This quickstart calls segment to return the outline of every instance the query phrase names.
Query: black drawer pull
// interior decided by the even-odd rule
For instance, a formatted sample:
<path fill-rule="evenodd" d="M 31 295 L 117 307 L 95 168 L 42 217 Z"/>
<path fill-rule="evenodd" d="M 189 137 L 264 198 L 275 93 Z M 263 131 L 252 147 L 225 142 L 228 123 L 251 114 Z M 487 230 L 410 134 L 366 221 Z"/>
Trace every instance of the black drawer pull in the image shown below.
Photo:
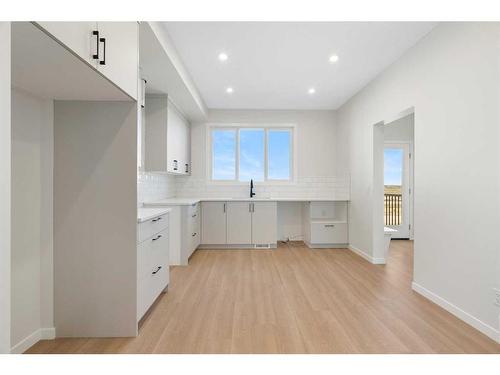
<path fill-rule="evenodd" d="M 195 237 L 197 233 L 196 232 L 192 234 L 192 237 Z"/>
<path fill-rule="evenodd" d="M 193 213 L 192 218 L 194 218 L 198 215 L 196 214 L 194 214 Z"/>
<path fill-rule="evenodd" d="M 158 273 L 161 269 L 163 267 L 159 266 L 158 266 L 155 272 L 154 270 L 152 273 L 154 275 Z"/>
<path fill-rule="evenodd" d="M 100 61 L 99 62 L 100 65 L 106 65 L 106 38 L 99 38 L 100 42 L 104 43 L 103 44 L 103 59 Z"/>
<path fill-rule="evenodd" d="M 163 235 L 158 235 L 157 237 L 152 239 L 152 241 L 155 241 L 161 238 L 162 236 Z"/>
<path fill-rule="evenodd" d="M 328 224 L 323 226 L 326 228 L 332 228 L 336 226 L 333 224 Z"/>
<path fill-rule="evenodd" d="M 95 59 L 99 60 L 99 42 L 100 40 L 99 35 L 99 31 L 97 30 L 93 30 L 92 35 L 95 36 L 96 36 L 96 54 L 94 54 L 92 55 L 93 59 Z"/>
<path fill-rule="evenodd" d="M 152 222 L 156 222 L 161 220 L 162 218 L 163 217 L 159 217 L 157 218 L 152 220 Z"/>

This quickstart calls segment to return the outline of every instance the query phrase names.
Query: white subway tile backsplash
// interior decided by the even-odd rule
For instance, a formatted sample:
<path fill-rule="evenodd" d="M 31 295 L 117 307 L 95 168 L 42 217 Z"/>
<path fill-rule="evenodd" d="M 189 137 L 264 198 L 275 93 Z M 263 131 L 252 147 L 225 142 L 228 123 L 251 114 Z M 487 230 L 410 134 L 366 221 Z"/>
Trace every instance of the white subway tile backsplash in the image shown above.
<path fill-rule="evenodd" d="M 141 206 L 143 202 L 157 200 L 174 197 L 176 196 L 176 181 L 175 183 L 176 176 L 160 173 L 139 172 L 137 180 L 138 205 Z"/>
<path fill-rule="evenodd" d="M 175 197 L 197 197 L 204 198 L 227 197 L 246 197 L 249 192 L 249 185 L 230 185 L 209 183 L 203 178 L 187 176 L 175 176 L 162 173 L 156 173 L 138 172 L 138 204 L 142 206 L 143 202 Z M 329 176 L 307 177 L 298 178 L 296 182 L 289 184 L 257 184 L 254 189 L 258 197 L 290 197 L 337 199 L 348 200 L 350 191 L 350 179 L 348 175 L 342 176 Z"/>

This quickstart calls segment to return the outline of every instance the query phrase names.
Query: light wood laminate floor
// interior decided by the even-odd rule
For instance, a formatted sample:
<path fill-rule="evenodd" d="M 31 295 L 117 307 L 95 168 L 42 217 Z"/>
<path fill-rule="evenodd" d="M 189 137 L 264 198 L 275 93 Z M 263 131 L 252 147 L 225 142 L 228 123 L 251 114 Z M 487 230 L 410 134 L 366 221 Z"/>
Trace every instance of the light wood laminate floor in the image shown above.
<path fill-rule="evenodd" d="M 499 345 L 441 308 L 411 290 L 413 259 L 412 241 L 392 241 L 388 265 L 373 265 L 346 249 L 309 250 L 301 244 L 281 245 L 277 250 L 198 250 L 192 257 L 188 267 L 172 267 L 170 290 L 160 297 L 153 308 L 143 321 L 138 338 L 82 339 L 60 339 L 38 342 L 28 353 L 500 353 Z"/>

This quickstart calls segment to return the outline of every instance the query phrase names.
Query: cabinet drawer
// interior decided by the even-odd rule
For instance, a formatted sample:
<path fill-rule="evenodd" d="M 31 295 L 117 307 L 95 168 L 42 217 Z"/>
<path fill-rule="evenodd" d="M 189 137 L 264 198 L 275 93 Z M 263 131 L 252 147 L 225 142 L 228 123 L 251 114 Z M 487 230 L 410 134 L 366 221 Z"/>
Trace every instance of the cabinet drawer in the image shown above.
<path fill-rule="evenodd" d="M 188 211 L 187 209 L 188 215 L 189 217 L 193 217 L 194 218 L 199 216 L 199 203 L 198 203 L 188 206 Z"/>
<path fill-rule="evenodd" d="M 137 286 L 137 320 L 140 320 L 156 299 L 167 286 L 169 282 L 169 271 L 168 267 L 166 268 L 162 268 L 155 273 L 156 274 L 151 274 L 146 278 L 139 280 Z"/>
<path fill-rule="evenodd" d="M 138 280 L 146 279 L 160 266 L 163 268 L 167 268 L 169 264 L 168 260 L 169 252 L 169 248 L 168 229 L 165 230 L 144 241 L 138 245 L 137 264 Z"/>
<path fill-rule="evenodd" d="M 311 223 L 311 243 L 316 244 L 343 244 L 347 243 L 347 223 L 334 223 L 322 222 L 320 223 Z"/>
<path fill-rule="evenodd" d="M 138 224 L 138 233 L 137 238 L 139 243 L 148 239 L 157 233 L 167 228 L 168 226 L 168 213 L 163 215 L 159 216 L 147 221 Z"/>

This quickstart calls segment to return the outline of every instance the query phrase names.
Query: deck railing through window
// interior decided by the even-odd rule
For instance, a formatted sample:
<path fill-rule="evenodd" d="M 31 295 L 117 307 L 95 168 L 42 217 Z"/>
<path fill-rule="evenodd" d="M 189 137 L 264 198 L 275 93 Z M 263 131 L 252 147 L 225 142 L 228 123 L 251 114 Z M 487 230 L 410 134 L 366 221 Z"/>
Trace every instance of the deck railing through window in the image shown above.
<path fill-rule="evenodd" d="M 402 219 L 402 194 L 384 194 L 384 219 L 385 225 L 401 225 Z"/>

